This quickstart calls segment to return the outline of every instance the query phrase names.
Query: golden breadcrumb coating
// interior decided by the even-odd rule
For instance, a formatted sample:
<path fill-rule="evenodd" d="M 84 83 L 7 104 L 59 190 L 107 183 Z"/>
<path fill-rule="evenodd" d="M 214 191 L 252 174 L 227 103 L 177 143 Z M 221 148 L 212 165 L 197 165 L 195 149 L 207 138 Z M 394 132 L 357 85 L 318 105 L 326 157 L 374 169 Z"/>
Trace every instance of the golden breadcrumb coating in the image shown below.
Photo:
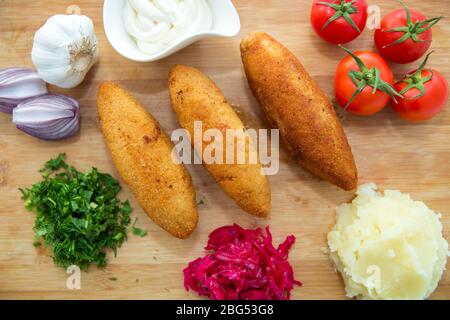
<path fill-rule="evenodd" d="M 114 163 L 120 175 L 133 192 L 139 203 L 150 218 L 157 224 L 174 236 L 183 239 L 188 237 L 196 227 L 198 220 L 195 191 L 189 174 L 182 165 L 175 164 L 172 160 L 173 145 L 156 120 L 125 90 L 115 83 L 108 82 L 101 85 L 98 96 L 98 111 L 102 130 Z"/>
<path fill-rule="evenodd" d="M 274 127 L 280 129 L 280 135 L 286 148 L 293 157 L 302 165 L 316 175 L 331 182 L 345 190 L 354 190 L 357 185 L 357 170 L 350 146 L 332 105 L 324 93 L 308 73 L 297 58 L 285 47 L 271 36 L 262 32 L 257 32 L 241 42 L 241 55 L 250 88 L 264 111 L 270 124 Z"/>
<path fill-rule="evenodd" d="M 181 127 L 185 129 L 190 133 L 192 143 L 194 135 L 194 121 L 202 121 L 203 132 L 209 129 L 219 129 L 225 137 L 225 129 L 245 130 L 244 125 L 234 110 L 214 82 L 197 69 L 181 65 L 172 67 L 169 77 L 169 89 L 173 107 L 178 117 Z M 258 159 L 256 164 L 223 164 L 204 164 L 206 168 L 221 187 L 243 210 L 255 216 L 266 217 L 270 213 L 271 197 L 268 178 L 260 172 L 262 167 Z M 245 131 L 245 160 L 249 157 L 250 150 L 256 152 L 254 148 L 250 147 L 250 138 Z M 203 142 L 203 151 L 208 146 L 209 142 Z M 225 140 L 223 146 L 226 152 L 226 145 Z"/>

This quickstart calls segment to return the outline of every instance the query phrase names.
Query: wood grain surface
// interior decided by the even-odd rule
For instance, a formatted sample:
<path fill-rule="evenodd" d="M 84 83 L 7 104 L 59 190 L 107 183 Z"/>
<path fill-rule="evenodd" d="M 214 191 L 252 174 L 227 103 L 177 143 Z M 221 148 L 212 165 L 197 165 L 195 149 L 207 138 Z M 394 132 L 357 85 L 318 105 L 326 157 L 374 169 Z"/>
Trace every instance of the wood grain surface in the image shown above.
<path fill-rule="evenodd" d="M 240 59 L 239 40 L 252 31 L 260 30 L 270 33 L 290 48 L 329 95 L 333 95 L 332 85 L 335 68 L 344 54 L 339 48 L 326 44 L 317 38 L 309 24 L 310 0 L 234 0 L 242 20 L 241 35 L 231 39 L 209 39 L 201 41 L 164 60 L 152 63 L 135 63 L 127 60 L 115 52 L 106 39 L 102 24 L 102 1 L 45 1 L 1 0 L 0 5 L 0 68 L 12 66 L 31 66 L 30 54 L 34 32 L 53 14 L 64 13 L 70 5 L 75 5 L 94 20 L 100 44 L 101 58 L 82 85 L 72 90 L 62 90 L 49 86 L 50 91 L 67 94 L 80 100 L 82 113 L 82 127 L 80 133 L 68 140 L 60 142 L 43 142 L 16 130 L 9 115 L 0 113 L 0 299 L 197 299 L 196 295 L 184 291 L 182 272 L 188 261 L 203 255 L 208 233 L 220 226 L 237 223 L 249 228 L 270 225 L 277 244 L 290 234 L 297 236 L 297 242 L 290 255 L 296 277 L 304 282 L 304 286 L 293 291 L 293 299 L 345 299 L 344 287 L 340 276 L 335 273 L 325 254 L 326 234 L 333 225 L 336 206 L 351 199 L 353 195 L 314 177 L 292 162 L 282 150 L 279 175 L 270 177 L 273 207 L 271 218 L 266 220 L 254 218 L 240 210 L 219 188 L 202 166 L 187 166 L 203 204 L 199 206 L 200 222 L 196 231 L 188 240 L 177 240 L 159 228 L 148 219 L 126 186 L 119 197 L 130 199 L 135 209 L 133 214 L 149 232 L 147 237 L 141 238 L 131 235 L 115 259 L 111 254 L 108 267 L 101 270 L 93 267 L 86 273 L 82 273 L 81 290 L 66 290 L 67 275 L 63 269 L 55 267 L 47 251 L 32 246 L 34 214 L 25 210 L 17 188 L 34 184 L 40 177 L 37 171 L 45 161 L 61 152 L 66 152 L 70 163 L 85 171 L 93 166 L 117 176 L 100 131 L 96 108 L 97 85 L 106 80 L 117 81 L 135 95 L 169 132 L 177 128 L 176 116 L 171 109 L 167 87 L 167 76 L 171 66 L 180 63 L 200 68 L 216 82 L 230 101 L 240 110 L 244 118 L 258 126 L 265 126 L 264 118 L 248 88 Z M 369 119 L 346 115 L 342 120 L 355 156 L 360 175 L 360 183 L 375 182 L 382 188 L 394 188 L 411 194 L 414 199 L 423 200 L 435 211 L 441 212 L 446 238 L 450 239 L 450 108 L 429 123 L 414 125 L 399 120 L 390 107 Z M 449 79 L 450 21 L 446 19 L 433 28 L 435 53 L 431 57 L 429 65 L 439 70 Z M 429 17 L 440 15 L 450 16 L 449 0 L 407 0 L 409 4 L 423 12 Z M 373 32 L 366 29 L 361 37 L 348 46 L 353 50 L 373 48 Z M 450 272 L 446 271 L 433 299 L 450 299 Z M 369 4 L 379 4 L 383 15 L 400 6 L 394 1 L 369 0 Z M 394 66 L 397 77 L 419 65 Z"/>

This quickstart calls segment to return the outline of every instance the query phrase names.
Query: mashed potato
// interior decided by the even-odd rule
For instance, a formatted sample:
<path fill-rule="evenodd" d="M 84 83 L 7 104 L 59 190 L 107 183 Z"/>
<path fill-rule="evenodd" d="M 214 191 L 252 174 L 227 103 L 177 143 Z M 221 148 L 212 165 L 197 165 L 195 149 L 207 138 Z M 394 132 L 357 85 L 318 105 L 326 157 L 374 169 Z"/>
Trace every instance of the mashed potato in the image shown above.
<path fill-rule="evenodd" d="M 337 270 L 342 274 L 346 287 L 347 296 L 365 299 L 426 299 L 437 287 L 445 268 L 448 254 L 448 244 L 442 235 L 442 225 L 440 221 L 440 215 L 435 213 L 422 202 L 412 200 L 409 195 L 403 194 L 399 191 L 387 190 L 383 194 L 377 191 L 376 184 L 368 184 L 360 187 L 357 192 L 357 196 L 351 204 L 344 204 L 337 208 L 337 221 L 332 231 L 328 233 L 328 242 L 330 249 L 330 256 Z"/>

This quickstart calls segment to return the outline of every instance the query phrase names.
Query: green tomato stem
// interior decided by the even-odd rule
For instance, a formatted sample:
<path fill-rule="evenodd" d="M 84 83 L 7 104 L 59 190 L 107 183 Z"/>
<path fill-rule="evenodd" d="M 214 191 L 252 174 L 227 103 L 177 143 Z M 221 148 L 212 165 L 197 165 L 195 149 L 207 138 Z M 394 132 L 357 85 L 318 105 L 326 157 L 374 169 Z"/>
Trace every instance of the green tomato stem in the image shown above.
<path fill-rule="evenodd" d="M 405 26 L 397 27 L 386 30 L 383 30 L 383 32 L 402 32 L 405 34 L 395 41 L 383 47 L 385 48 L 399 44 L 411 39 L 415 42 L 426 42 L 425 40 L 421 40 L 418 35 L 423 33 L 430 29 L 442 19 L 443 19 L 443 16 L 427 19 L 423 21 L 418 21 L 414 23 L 412 20 L 410 10 L 408 6 L 401 0 L 397 0 L 405 9 L 407 21 L 407 25 Z"/>
<path fill-rule="evenodd" d="M 348 75 L 354 84 L 357 88 L 347 103 L 344 108 L 346 111 L 354 100 L 362 91 L 367 85 L 373 88 L 372 93 L 373 95 L 378 90 L 387 94 L 396 102 L 396 97 L 404 97 L 399 93 L 388 83 L 381 79 L 380 70 L 374 66 L 369 70 L 362 60 L 352 52 L 343 46 L 339 45 L 342 49 L 348 53 L 355 61 L 361 71 L 351 70 Z"/>
<path fill-rule="evenodd" d="M 417 99 L 425 95 L 425 83 L 431 80 L 434 75 L 432 70 L 427 69 L 432 75 L 427 77 L 422 77 L 422 71 L 425 70 L 425 67 L 428 61 L 429 57 L 434 51 L 430 51 L 432 52 L 428 53 L 424 60 L 419 67 L 415 73 L 411 74 L 407 74 L 402 81 L 408 85 L 399 93 L 403 95 L 410 90 L 414 88 L 418 89 L 421 93 L 409 99 L 413 100 Z"/>
<path fill-rule="evenodd" d="M 324 25 L 322 28 L 322 32 L 331 23 L 341 17 L 343 17 L 347 23 L 349 23 L 358 33 L 362 33 L 359 28 L 351 18 L 351 14 L 358 12 L 357 8 L 353 5 L 357 0 L 353 0 L 347 3 L 346 0 L 341 0 L 341 4 L 337 4 L 328 2 L 318 2 L 317 5 L 324 5 L 333 8 L 336 12 Z"/>

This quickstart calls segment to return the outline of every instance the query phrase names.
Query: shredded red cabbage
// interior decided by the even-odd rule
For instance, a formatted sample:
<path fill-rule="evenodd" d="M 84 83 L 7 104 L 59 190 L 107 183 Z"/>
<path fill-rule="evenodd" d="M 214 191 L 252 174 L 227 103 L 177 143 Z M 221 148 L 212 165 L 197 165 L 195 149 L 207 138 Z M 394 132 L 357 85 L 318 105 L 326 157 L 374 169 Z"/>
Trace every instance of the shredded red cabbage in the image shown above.
<path fill-rule="evenodd" d="M 236 225 L 222 227 L 212 232 L 209 236 L 209 240 L 205 249 L 212 252 L 202 258 L 192 261 L 184 270 L 184 283 L 186 290 L 190 289 L 201 295 L 216 300 L 289 300 L 291 291 L 295 284 L 301 286 L 301 282 L 294 280 L 293 269 L 288 261 L 288 254 L 290 249 L 295 242 L 295 237 L 292 235 L 287 237 L 285 241 L 276 248 L 272 245 L 272 236 L 267 226 L 265 236 L 261 229 L 251 230 L 245 229 Z"/>

